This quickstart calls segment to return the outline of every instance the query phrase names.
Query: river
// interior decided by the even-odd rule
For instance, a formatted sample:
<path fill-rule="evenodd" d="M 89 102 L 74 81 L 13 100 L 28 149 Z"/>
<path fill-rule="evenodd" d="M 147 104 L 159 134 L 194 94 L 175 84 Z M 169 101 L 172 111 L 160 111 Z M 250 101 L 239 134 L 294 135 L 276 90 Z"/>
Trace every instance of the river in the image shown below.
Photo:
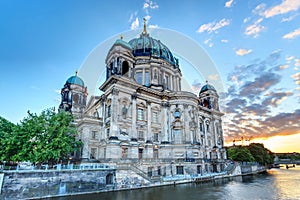
<path fill-rule="evenodd" d="M 205 183 L 198 183 L 182 184 L 173 186 L 169 186 L 123 191 L 103 193 L 65 197 L 53 198 L 51 199 L 64 200 L 92 200 L 96 199 L 111 200 L 187 200 L 211 200 L 215 199 L 226 200 L 247 200 L 249 199 L 254 200 L 258 199 L 267 200 L 286 200 L 284 199 L 295 200 L 300 199 L 300 167 L 299 165 L 293 168 L 270 169 L 267 173 L 248 176 L 229 178 L 231 179 L 221 179 Z"/>

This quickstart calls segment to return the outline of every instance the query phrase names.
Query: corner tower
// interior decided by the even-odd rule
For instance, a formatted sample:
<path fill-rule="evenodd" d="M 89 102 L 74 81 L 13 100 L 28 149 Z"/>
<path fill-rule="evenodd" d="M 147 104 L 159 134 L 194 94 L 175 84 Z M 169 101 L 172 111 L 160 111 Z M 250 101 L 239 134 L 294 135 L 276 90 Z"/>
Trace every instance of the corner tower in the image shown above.
<path fill-rule="evenodd" d="M 70 112 L 74 115 L 77 116 L 81 115 L 86 107 L 86 99 L 88 95 L 87 90 L 87 86 L 86 88 L 83 81 L 77 74 L 77 70 L 75 76 L 71 76 L 70 79 L 69 77 L 61 90 L 61 103 L 59 107 L 59 110 L 64 110 Z"/>

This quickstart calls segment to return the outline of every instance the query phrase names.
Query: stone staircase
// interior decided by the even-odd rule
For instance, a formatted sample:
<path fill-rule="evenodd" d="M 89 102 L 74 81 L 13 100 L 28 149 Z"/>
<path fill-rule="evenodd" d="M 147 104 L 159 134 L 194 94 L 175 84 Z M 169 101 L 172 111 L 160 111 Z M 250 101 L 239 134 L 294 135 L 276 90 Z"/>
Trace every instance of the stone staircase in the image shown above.
<path fill-rule="evenodd" d="M 130 170 L 134 172 L 138 175 L 145 179 L 146 180 L 152 183 L 155 182 L 157 182 L 161 180 L 161 177 L 159 176 L 155 176 L 149 177 L 148 174 L 139 168 L 140 165 L 138 164 L 125 164 L 121 163 L 123 164 L 117 164 L 116 169 L 119 170 Z"/>

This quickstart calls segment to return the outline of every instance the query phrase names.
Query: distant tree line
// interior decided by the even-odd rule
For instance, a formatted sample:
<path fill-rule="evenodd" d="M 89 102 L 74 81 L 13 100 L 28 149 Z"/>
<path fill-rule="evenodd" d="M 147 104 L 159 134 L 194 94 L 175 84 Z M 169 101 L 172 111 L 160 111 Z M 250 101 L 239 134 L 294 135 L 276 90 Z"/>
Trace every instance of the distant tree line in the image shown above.
<path fill-rule="evenodd" d="M 12 162 L 14 163 L 24 161 L 29 161 L 33 163 L 42 163 L 55 164 L 62 160 L 67 160 L 70 154 L 78 150 L 81 146 L 81 142 L 76 139 L 77 131 L 73 121 L 72 114 L 64 111 L 56 113 L 53 109 L 46 109 L 39 115 L 28 112 L 28 116 L 21 121 L 20 123 L 15 125 L 2 117 L 0 117 L 0 162 Z"/>
<path fill-rule="evenodd" d="M 276 156 L 280 159 L 285 159 L 296 160 L 300 160 L 300 153 L 295 152 L 293 153 L 276 153 Z"/>
<path fill-rule="evenodd" d="M 264 147 L 264 145 L 259 143 L 252 143 L 248 146 L 236 146 L 228 147 L 227 150 L 228 158 L 235 161 L 246 162 L 257 162 L 261 165 L 273 164 L 274 160 L 274 155 L 271 151 Z"/>

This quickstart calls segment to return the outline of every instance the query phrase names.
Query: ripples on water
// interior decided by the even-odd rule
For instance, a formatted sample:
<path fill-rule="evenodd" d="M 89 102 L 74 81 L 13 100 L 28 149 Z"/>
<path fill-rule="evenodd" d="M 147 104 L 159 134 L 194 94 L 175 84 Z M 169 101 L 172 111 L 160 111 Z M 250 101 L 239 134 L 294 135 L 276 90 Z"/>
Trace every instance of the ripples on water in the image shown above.
<path fill-rule="evenodd" d="M 169 186 L 152 188 L 148 188 L 137 190 L 113 192 L 88 195 L 84 195 L 76 196 L 55 198 L 61 200 L 87 200 L 94 199 L 117 200 L 160 200 L 164 199 L 169 200 L 210 200 L 214 199 L 227 200 L 278 200 L 300 200 L 300 168 L 299 164 L 296 168 L 285 169 L 285 168 L 268 170 L 268 173 L 251 176 L 236 177 L 228 179 L 215 180 L 214 182 L 194 184 L 184 184 L 173 186 Z"/>

